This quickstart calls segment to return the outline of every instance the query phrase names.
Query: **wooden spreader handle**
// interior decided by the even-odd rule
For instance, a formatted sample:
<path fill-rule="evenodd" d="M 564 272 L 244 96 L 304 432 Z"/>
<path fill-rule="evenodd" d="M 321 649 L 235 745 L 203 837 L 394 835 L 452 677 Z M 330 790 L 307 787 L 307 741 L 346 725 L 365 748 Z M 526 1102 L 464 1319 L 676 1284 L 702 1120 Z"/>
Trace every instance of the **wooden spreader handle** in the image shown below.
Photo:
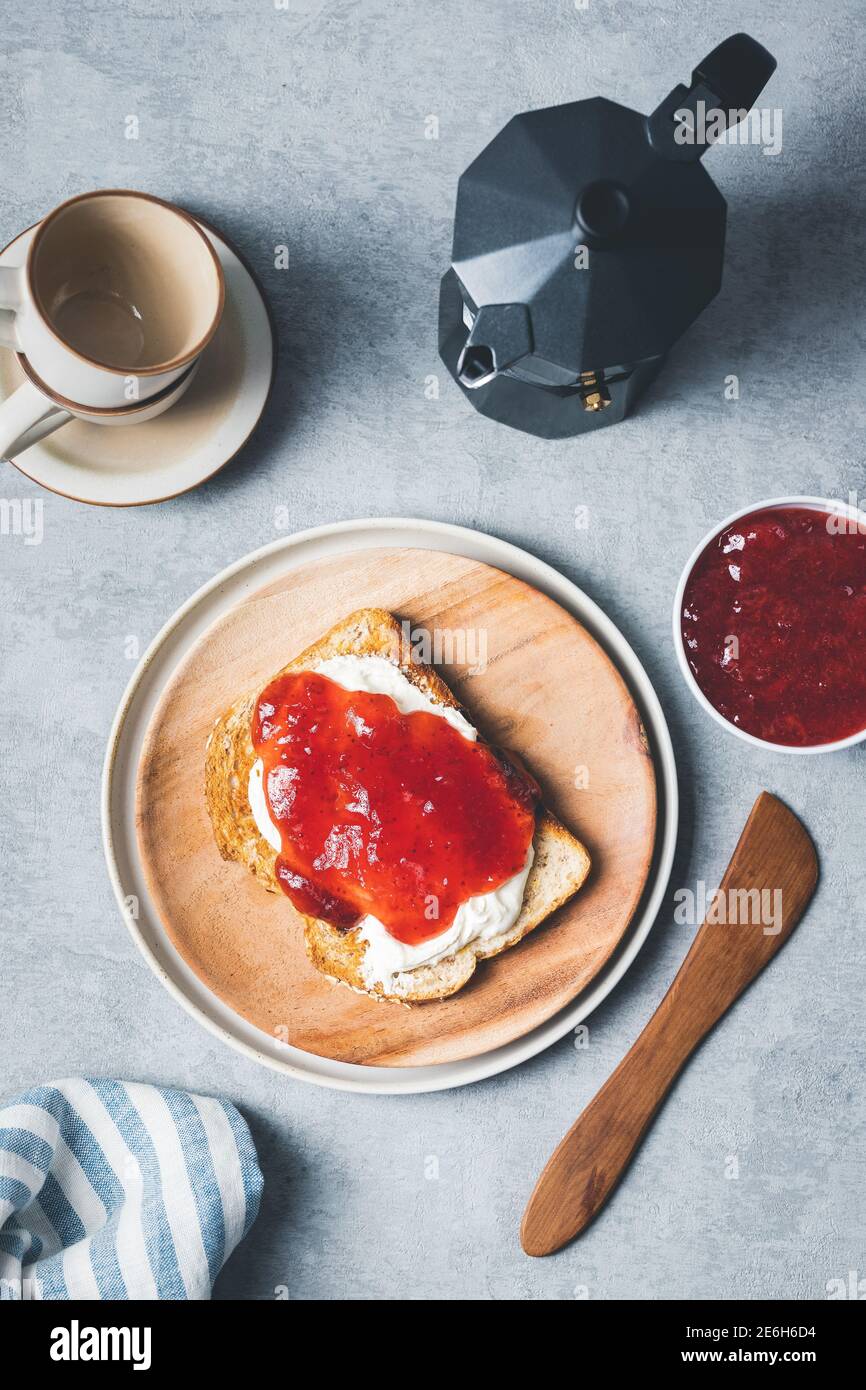
<path fill-rule="evenodd" d="M 585 1229 L 608 1199 L 679 1071 L 696 1047 L 751 981 L 760 973 L 792 932 L 814 893 L 819 866 L 813 842 L 799 820 L 775 797 L 764 791 L 755 803 L 720 886 L 724 911 L 725 922 L 704 921 L 673 983 L 639 1038 L 557 1147 L 540 1176 L 525 1211 L 521 1227 L 521 1243 L 527 1254 L 538 1256 L 554 1252 Z"/>

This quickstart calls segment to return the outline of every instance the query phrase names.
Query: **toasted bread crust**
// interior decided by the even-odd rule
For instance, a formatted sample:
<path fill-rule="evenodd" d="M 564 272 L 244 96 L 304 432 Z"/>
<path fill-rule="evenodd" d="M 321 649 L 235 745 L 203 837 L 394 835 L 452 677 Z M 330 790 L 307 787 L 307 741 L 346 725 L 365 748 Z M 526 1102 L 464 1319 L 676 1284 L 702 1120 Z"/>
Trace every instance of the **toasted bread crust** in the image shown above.
<path fill-rule="evenodd" d="M 412 1003 L 449 997 L 466 984 L 480 959 L 488 959 L 516 944 L 579 890 L 590 869 L 589 854 L 580 842 L 544 808 L 538 811 L 534 842 L 535 858 L 529 875 L 520 916 L 508 931 L 485 942 L 474 941 L 435 965 L 421 966 L 401 977 L 401 993 L 388 995 L 381 987 L 368 988 L 361 973 L 365 947 L 356 930 L 341 933 L 322 919 L 304 917 L 306 951 L 313 965 L 328 977 L 374 997 Z M 208 741 L 205 768 L 205 798 L 219 852 L 224 859 L 245 864 L 269 892 L 281 892 L 275 871 L 276 851 L 259 833 L 249 805 L 247 790 L 250 771 L 257 757 L 251 741 L 252 718 L 259 691 L 241 697 L 216 722 Z M 411 660 L 398 619 L 383 609 L 364 609 L 355 611 L 281 669 L 277 675 L 310 669 L 334 655 L 378 655 L 393 661 L 408 679 L 441 706 L 462 709 L 449 688 L 433 668 Z"/>

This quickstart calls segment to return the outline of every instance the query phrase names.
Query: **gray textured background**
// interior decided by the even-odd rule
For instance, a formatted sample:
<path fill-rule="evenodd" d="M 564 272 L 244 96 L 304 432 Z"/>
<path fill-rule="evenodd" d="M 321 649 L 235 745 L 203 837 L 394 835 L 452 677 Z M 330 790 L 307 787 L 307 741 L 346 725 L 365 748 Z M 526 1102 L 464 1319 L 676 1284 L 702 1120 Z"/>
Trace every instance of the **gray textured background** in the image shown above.
<path fill-rule="evenodd" d="M 707 527 L 738 506 L 787 491 L 843 496 L 863 482 L 862 80 L 864 17 L 859 0 L 702 5 L 509 0 L 413 4 L 222 0 L 211 3 L 84 0 L 24 7 L 2 0 L 0 238 L 4 242 L 68 195 L 103 184 L 148 189 L 200 211 L 237 241 L 262 276 L 279 325 L 280 365 L 275 392 L 258 435 L 224 474 L 188 497 L 140 511 L 93 510 L 46 494 L 43 545 L 3 535 L 2 797 L 0 1095 L 53 1075 L 84 1072 L 171 1083 L 231 1097 L 250 1119 L 267 1180 L 261 1218 L 217 1284 L 218 1296 L 268 1300 L 281 1284 L 296 1298 L 571 1298 L 583 1286 L 592 1298 L 822 1298 L 827 1280 L 865 1269 L 863 1168 L 863 748 L 822 760 L 765 756 L 728 736 L 699 711 L 677 675 L 669 634 L 671 598 L 683 560 Z M 144 645 L 180 602 L 227 562 L 273 538 L 275 506 L 286 506 L 297 528 L 356 515 L 410 514 L 474 525 L 525 546 L 576 579 L 621 625 L 655 681 L 676 741 L 685 814 L 674 885 L 717 881 L 755 794 L 764 785 L 785 797 L 814 832 L 824 867 L 818 899 L 795 938 L 689 1066 L 616 1199 L 583 1240 L 551 1261 L 530 1262 L 517 1247 L 517 1220 L 535 1175 L 553 1145 L 634 1039 L 674 974 L 691 936 L 665 910 L 632 972 L 590 1020 L 591 1047 L 578 1053 L 569 1038 L 516 1072 L 461 1091 L 406 1099 L 347 1096 L 299 1085 L 256 1067 L 203 1032 L 160 988 L 130 943 L 109 891 L 99 840 L 98 779 L 109 722 L 132 669 L 123 652 L 130 633 Z M 741 27 L 755 33 L 780 60 L 764 101 L 784 109 L 784 153 L 767 159 L 757 147 L 716 148 L 706 162 L 731 205 L 724 290 L 676 351 L 645 407 L 628 423 L 569 444 L 537 442 L 482 420 L 447 379 L 436 356 L 436 306 L 459 172 L 515 110 L 599 93 L 647 111 L 715 42 Z M 2 496 L 22 498 L 39 490 L 1 463 Z M 291 271 L 273 270 L 273 245 L 291 245 Z M 724 401 L 723 378 L 740 375 L 741 400 Z M 424 398 L 426 374 L 441 376 L 440 399 Z M 575 532 L 573 511 L 589 504 L 590 529 Z M 439 1157 L 440 1180 L 425 1181 L 425 1156 Z M 140 139 L 124 139 L 126 115 L 139 116 Z M 440 119 L 439 141 L 423 139 L 428 114 Z M 730 1154 L 739 1156 L 739 1180 L 724 1178 Z"/>

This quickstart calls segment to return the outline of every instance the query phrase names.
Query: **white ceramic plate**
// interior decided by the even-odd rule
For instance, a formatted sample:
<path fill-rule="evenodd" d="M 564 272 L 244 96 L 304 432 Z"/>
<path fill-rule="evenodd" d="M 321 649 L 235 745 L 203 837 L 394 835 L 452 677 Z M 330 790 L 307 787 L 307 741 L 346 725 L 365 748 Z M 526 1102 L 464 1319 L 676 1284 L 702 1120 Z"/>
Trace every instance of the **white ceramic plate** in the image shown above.
<path fill-rule="evenodd" d="M 202 357 L 196 378 L 182 399 L 158 419 L 132 426 L 102 426 L 75 420 L 23 450 L 10 462 L 33 481 L 68 498 L 96 505 L 127 506 L 161 502 L 199 485 L 230 461 L 249 438 L 265 407 L 273 376 L 274 342 L 268 312 L 256 281 L 236 253 L 215 230 L 199 223 L 220 257 L 226 281 L 226 304 L 221 325 Z M 24 379 L 12 351 L 0 349 L 0 402 L 6 399 Z M 21 264 L 36 227 L 21 234 L 0 253 L 0 265 Z"/>
<path fill-rule="evenodd" d="M 293 1077 L 338 1089 L 383 1093 L 425 1092 L 461 1085 L 501 1072 L 537 1054 L 572 1029 L 604 999 L 627 970 L 649 932 L 666 891 L 675 849 L 678 815 L 678 793 L 674 753 L 663 712 L 643 667 L 615 625 L 580 589 L 548 565 L 515 546 L 471 529 L 422 520 L 379 519 L 337 523 L 285 537 L 234 563 L 193 595 L 166 624 L 145 654 L 122 699 L 109 739 L 103 775 L 102 802 L 103 841 L 109 873 L 124 919 L 145 959 L 171 994 L 211 1032 L 251 1058 Z M 135 828 L 136 775 L 144 736 L 160 695 L 181 660 L 206 629 L 245 596 L 302 565 L 325 556 L 378 547 L 415 548 L 447 551 L 498 567 L 545 592 L 567 609 L 594 635 L 617 664 L 638 703 L 654 752 L 659 800 L 656 853 L 642 902 L 615 956 L 582 995 L 544 1025 L 509 1044 L 473 1058 L 435 1066 L 412 1068 L 384 1068 L 337 1062 L 295 1049 L 258 1030 L 211 993 L 174 949 L 150 899 L 139 856 Z M 128 909 L 129 900 L 137 901 L 137 914 Z"/>

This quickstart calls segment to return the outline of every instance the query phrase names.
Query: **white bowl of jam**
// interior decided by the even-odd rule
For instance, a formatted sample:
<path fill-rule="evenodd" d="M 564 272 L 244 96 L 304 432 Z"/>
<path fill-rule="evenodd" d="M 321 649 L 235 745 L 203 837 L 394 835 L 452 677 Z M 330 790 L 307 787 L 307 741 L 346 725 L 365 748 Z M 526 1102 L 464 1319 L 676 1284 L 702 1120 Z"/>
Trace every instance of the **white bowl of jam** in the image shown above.
<path fill-rule="evenodd" d="M 844 749 L 866 739 L 866 513 L 851 504 L 808 496 L 792 496 L 750 505 L 727 518 L 700 542 L 686 564 L 676 592 L 673 615 L 674 646 L 681 671 L 696 700 L 717 722 L 750 743 L 784 753 L 817 753 Z"/>

